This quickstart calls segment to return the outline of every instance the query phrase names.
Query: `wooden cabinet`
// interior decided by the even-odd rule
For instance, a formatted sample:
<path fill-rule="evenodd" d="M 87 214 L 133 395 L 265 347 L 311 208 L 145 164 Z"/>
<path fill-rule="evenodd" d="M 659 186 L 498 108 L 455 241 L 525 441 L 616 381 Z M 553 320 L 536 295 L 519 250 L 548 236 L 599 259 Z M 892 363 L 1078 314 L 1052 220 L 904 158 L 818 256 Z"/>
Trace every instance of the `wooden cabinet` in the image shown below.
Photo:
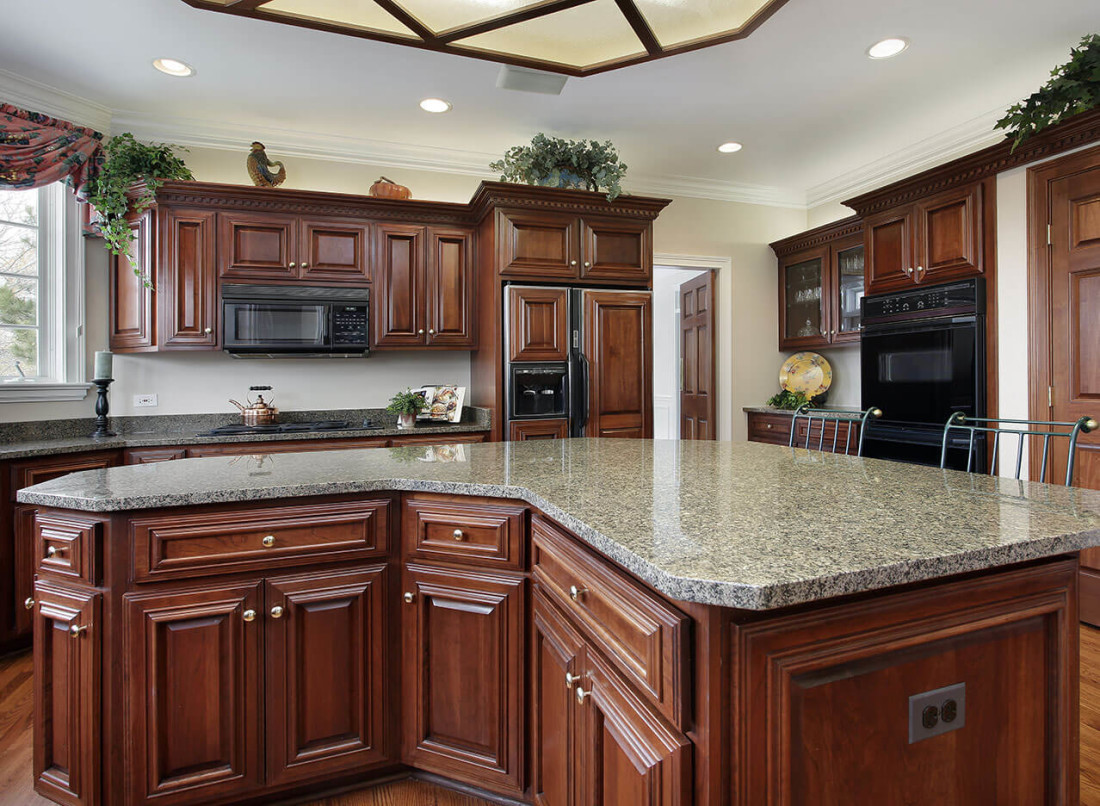
<path fill-rule="evenodd" d="M 476 301 L 476 276 L 473 261 L 474 231 L 465 229 L 439 229 L 400 224 L 376 225 L 374 262 L 375 291 L 372 299 L 374 346 L 380 348 L 429 347 L 469 349 L 477 346 L 477 324 L 474 317 Z"/>
<path fill-rule="evenodd" d="M 526 756 L 523 725 L 525 633 L 524 576 L 516 574 L 490 574 L 472 570 L 440 569 L 410 564 L 405 568 L 403 635 L 403 761 L 413 766 L 501 793 L 519 796 L 524 790 L 524 760 Z"/>
<path fill-rule="evenodd" d="M 653 430 L 652 359 L 652 306 L 650 293 L 607 291 L 584 291 L 582 303 L 586 325 L 583 337 L 587 368 L 586 380 L 587 414 L 586 437 L 652 438 Z"/>
<path fill-rule="evenodd" d="M 158 287 L 162 293 L 158 294 L 159 314 L 158 346 L 164 350 L 215 349 L 218 345 L 219 314 L 216 276 L 212 270 L 215 258 L 215 214 L 210 211 L 181 208 L 170 208 L 165 211 L 162 222 L 165 253 L 161 254 Z"/>
<path fill-rule="evenodd" d="M 281 282 L 302 280 L 321 284 L 364 283 L 370 280 L 367 265 L 368 226 L 366 222 L 346 219 L 269 213 L 234 212 L 219 213 L 218 274 L 224 280 L 234 282 Z"/>
<path fill-rule="evenodd" d="M 534 420 L 512 421 L 509 426 L 509 440 L 516 441 L 553 439 L 563 439 L 568 437 L 568 419 L 544 419 L 542 420 Z"/>
<path fill-rule="evenodd" d="M 792 350 L 826 347 L 835 344 L 858 341 L 860 333 L 860 306 L 865 284 L 864 237 L 860 221 L 853 217 L 770 244 L 779 259 L 779 350 Z"/>
<path fill-rule="evenodd" d="M 621 218 L 605 218 L 586 216 L 580 219 L 581 249 L 581 267 L 580 280 L 585 281 L 619 281 L 647 284 L 652 280 L 652 222 Z"/>
<path fill-rule="evenodd" d="M 822 420 L 817 419 L 811 424 L 806 417 L 798 417 L 793 445 L 800 448 L 819 449 L 828 452 L 855 454 L 858 449 L 860 427 L 857 423 L 826 422 L 822 430 Z M 794 412 L 746 410 L 749 441 L 789 446 Z M 834 435 L 837 443 L 834 452 Z"/>
<path fill-rule="evenodd" d="M 125 256 L 109 255 L 109 300 L 108 331 L 110 348 L 117 352 L 140 352 L 155 349 L 157 336 L 153 283 L 155 279 L 156 241 L 156 225 L 155 210 L 148 210 L 127 216 L 127 221 L 133 237 L 134 253 L 138 258 L 136 264 Z"/>
<path fill-rule="evenodd" d="M 369 228 L 366 222 L 357 222 L 339 218 L 310 217 L 302 219 L 300 224 L 299 277 L 306 282 L 324 284 L 344 283 L 359 284 L 369 281 L 370 275 L 367 258 L 368 254 Z"/>
<path fill-rule="evenodd" d="M 508 317 L 507 328 L 509 361 L 513 362 L 536 361 L 568 361 L 569 351 L 568 288 L 525 287 L 512 285 L 507 288 L 508 300 Z"/>
<path fill-rule="evenodd" d="M 124 460 L 125 465 L 142 464 L 148 464 L 186 458 L 187 452 L 186 448 L 164 447 L 164 448 L 157 447 L 153 448 L 139 448 L 125 449 Z"/>

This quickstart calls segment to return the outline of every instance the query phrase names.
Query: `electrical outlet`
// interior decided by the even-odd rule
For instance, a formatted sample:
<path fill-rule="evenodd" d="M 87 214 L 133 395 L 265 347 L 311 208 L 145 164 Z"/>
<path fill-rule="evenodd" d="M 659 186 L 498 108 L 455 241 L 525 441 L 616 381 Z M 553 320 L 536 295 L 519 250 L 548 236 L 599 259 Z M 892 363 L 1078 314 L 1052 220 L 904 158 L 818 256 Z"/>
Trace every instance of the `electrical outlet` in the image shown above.
<path fill-rule="evenodd" d="M 914 695 L 909 698 L 909 744 L 965 727 L 965 707 L 966 683 L 959 683 L 953 685 Z"/>
<path fill-rule="evenodd" d="M 133 398 L 133 405 L 135 408 L 142 407 L 158 407 L 158 396 L 155 394 L 145 394 L 143 395 L 135 395 Z"/>

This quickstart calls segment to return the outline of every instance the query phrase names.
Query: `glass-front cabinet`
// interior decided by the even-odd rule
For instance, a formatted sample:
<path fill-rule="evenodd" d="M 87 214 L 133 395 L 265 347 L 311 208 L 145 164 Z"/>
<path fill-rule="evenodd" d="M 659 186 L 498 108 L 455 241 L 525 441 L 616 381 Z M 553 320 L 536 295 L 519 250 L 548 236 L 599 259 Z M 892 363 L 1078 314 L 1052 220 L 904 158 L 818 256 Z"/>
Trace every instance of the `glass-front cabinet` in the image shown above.
<path fill-rule="evenodd" d="M 864 249 L 861 224 L 853 218 L 771 244 L 779 259 L 779 349 L 786 350 L 825 347 L 834 344 L 859 341 L 860 335 L 860 302 L 864 293 Z"/>

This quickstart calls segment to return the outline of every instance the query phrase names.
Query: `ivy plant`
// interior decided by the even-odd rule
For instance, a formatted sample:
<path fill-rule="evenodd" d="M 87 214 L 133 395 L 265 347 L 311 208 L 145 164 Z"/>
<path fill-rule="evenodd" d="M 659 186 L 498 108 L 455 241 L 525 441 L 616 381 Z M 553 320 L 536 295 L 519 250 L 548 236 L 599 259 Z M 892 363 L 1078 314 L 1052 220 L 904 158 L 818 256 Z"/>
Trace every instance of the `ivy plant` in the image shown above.
<path fill-rule="evenodd" d="M 994 127 L 1007 130 L 1013 139 L 1013 150 L 1028 138 L 1051 126 L 1076 115 L 1100 107 L 1100 34 L 1091 34 L 1084 37 L 1078 46 L 1071 50 L 1071 60 L 1053 69 L 1050 80 L 1036 92 L 1008 109 L 1006 114 Z"/>
<path fill-rule="evenodd" d="M 612 201 L 622 193 L 620 184 L 628 167 L 620 161 L 616 149 L 610 141 L 581 140 L 577 141 L 547 136 L 540 131 L 529 144 L 510 148 L 501 160 L 491 163 L 489 167 L 501 174 L 501 180 L 553 187 L 572 187 L 596 191 L 602 189 L 606 191 L 608 200 Z"/>
<path fill-rule="evenodd" d="M 88 185 L 88 202 L 94 207 L 98 217 L 96 225 L 111 253 L 129 259 L 135 273 L 142 278 L 148 287 L 151 283 L 132 248 L 134 235 L 126 220 L 129 211 L 142 212 L 154 203 L 157 191 L 165 180 L 189 180 L 194 178 L 182 159 L 174 152 L 180 147 L 161 143 L 142 144 L 129 133 L 114 136 L 104 147 L 105 160 L 97 176 Z M 128 194 L 133 184 L 139 181 L 144 182 L 144 190 L 131 206 Z"/>

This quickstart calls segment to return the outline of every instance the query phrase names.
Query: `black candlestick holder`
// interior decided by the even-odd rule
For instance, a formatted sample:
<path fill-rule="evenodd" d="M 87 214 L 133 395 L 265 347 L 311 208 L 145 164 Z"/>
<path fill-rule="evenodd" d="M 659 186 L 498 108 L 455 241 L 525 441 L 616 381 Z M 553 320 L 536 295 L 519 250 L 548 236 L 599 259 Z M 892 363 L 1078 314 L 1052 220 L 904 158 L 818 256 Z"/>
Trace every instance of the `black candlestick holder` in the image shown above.
<path fill-rule="evenodd" d="M 100 438 L 115 437 L 115 433 L 109 430 L 108 419 L 109 408 L 108 395 L 108 387 L 113 382 L 113 378 L 100 379 L 96 378 L 91 382 L 97 386 L 97 399 L 95 407 L 96 419 L 96 428 L 92 435 L 93 438 Z"/>

